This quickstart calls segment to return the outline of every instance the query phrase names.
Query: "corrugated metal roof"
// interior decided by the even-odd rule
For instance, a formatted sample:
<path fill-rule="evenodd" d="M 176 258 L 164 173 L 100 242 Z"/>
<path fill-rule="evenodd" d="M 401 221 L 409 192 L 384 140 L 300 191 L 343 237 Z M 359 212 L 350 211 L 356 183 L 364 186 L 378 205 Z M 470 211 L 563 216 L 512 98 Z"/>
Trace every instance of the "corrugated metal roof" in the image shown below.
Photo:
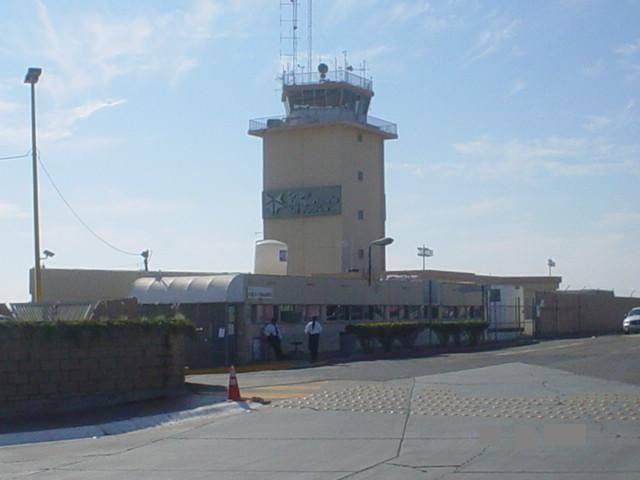
<path fill-rule="evenodd" d="M 129 295 L 136 298 L 140 304 L 206 303 L 242 303 L 246 301 L 245 275 L 241 274 L 223 275 L 179 276 L 155 277 L 145 277 L 137 279 L 133 284 Z"/>

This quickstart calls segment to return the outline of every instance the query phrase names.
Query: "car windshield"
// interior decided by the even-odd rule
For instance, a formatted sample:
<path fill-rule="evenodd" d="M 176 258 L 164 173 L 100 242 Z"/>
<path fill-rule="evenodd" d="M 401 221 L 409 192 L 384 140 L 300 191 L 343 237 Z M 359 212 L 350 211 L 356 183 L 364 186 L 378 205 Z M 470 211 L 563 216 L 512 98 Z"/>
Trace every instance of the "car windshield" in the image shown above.
<path fill-rule="evenodd" d="M 636 308 L 633 308 L 627 315 L 627 316 L 631 316 L 640 315 L 640 307 Z"/>

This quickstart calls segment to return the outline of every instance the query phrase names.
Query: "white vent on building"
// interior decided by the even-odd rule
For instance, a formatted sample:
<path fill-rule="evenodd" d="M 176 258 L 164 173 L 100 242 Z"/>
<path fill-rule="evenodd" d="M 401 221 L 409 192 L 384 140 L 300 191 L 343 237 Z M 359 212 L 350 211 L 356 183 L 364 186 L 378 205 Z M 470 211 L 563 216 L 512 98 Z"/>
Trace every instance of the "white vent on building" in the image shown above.
<path fill-rule="evenodd" d="M 255 262 L 254 273 L 258 274 L 287 275 L 288 261 L 288 247 L 286 243 L 275 240 L 261 240 L 256 242 L 255 253 Z"/>

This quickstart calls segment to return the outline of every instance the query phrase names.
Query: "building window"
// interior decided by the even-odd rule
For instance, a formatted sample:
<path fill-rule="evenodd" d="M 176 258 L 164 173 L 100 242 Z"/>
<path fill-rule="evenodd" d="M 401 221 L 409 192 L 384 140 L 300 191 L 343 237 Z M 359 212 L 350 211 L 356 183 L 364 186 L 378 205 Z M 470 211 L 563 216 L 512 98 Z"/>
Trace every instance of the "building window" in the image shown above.
<path fill-rule="evenodd" d="M 358 220 L 363 220 L 364 218 L 364 210 L 358 210 L 357 216 Z"/>
<path fill-rule="evenodd" d="M 363 260 L 365 255 L 364 253 L 364 249 L 358 249 L 358 258 L 359 260 Z"/>
<path fill-rule="evenodd" d="M 395 305 L 391 305 L 387 307 L 388 316 L 389 320 L 400 320 L 401 315 L 402 311 L 402 307 L 400 306 Z"/>
<path fill-rule="evenodd" d="M 363 181 L 364 177 L 364 173 L 362 171 L 358 171 L 357 175 L 358 181 Z"/>
<path fill-rule="evenodd" d="M 326 308 L 326 321 L 334 321 L 347 320 L 348 316 L 347 306 L 337 305 L 328 305 Z"/>
<path fill-rule="evenodd" d="M 303 306 L 297 305 L 280 305 L 278 311 L 279 309 L 279 320 L 283 323 L 301 323 L 303 319 L 303 313 L 304 309 Z"/>
<path fill-rule="evenodd" d="M 360 143 L 364 142 L 363 141 L 363 135 L 360 133 L 358 133 L 357 136 L 357 141 Z"/>
<path fill-rule="evenodd" d="M 350 314 L 349 318 L 356 321 L 361 320 L 370 320 L 372 317 L 371 310 L 371 306 L 350 306 L 349 309 Z"/>

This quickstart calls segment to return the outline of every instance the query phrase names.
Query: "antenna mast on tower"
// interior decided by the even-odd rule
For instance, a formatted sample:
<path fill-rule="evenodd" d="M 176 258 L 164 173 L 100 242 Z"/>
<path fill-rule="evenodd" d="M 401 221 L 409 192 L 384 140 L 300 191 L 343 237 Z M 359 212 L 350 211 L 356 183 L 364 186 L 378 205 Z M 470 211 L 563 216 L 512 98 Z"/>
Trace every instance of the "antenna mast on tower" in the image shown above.
<path fill-rule="evenodd" d="M 283 72 L 283 76 L 286 76 L 295 83 L 295 77 L 300 70 L 304 72 L 305 66 L 298 63 L 298 43 L 300 30 L 298 21 L 299 7 L 299 0 L 280 0 L 280 61 Z M 313 69 L 312 56 L 312 0 L 307 0 L 307 39 L 308 47 L 306 67 L 308 73 L 311 73 Z"/>
<path fill-rule="evenodd" d="M 308 0 L 308 12 L 307 10 L 308 18 L 307 32 L 308 36 L 308 45 L 307 66 L 307 70 L 310 74 L 313 68 L 312 59 L 312 0 Z"/>
<path fill-rule="evenodd" d="M 280 0 L 280 53 L 281 67 L 283 70 L 283 75 L 291 75 L 295 79 L 296 71 L 298 67 L 297 60 L 298 24 L 298 0 Z"/>

